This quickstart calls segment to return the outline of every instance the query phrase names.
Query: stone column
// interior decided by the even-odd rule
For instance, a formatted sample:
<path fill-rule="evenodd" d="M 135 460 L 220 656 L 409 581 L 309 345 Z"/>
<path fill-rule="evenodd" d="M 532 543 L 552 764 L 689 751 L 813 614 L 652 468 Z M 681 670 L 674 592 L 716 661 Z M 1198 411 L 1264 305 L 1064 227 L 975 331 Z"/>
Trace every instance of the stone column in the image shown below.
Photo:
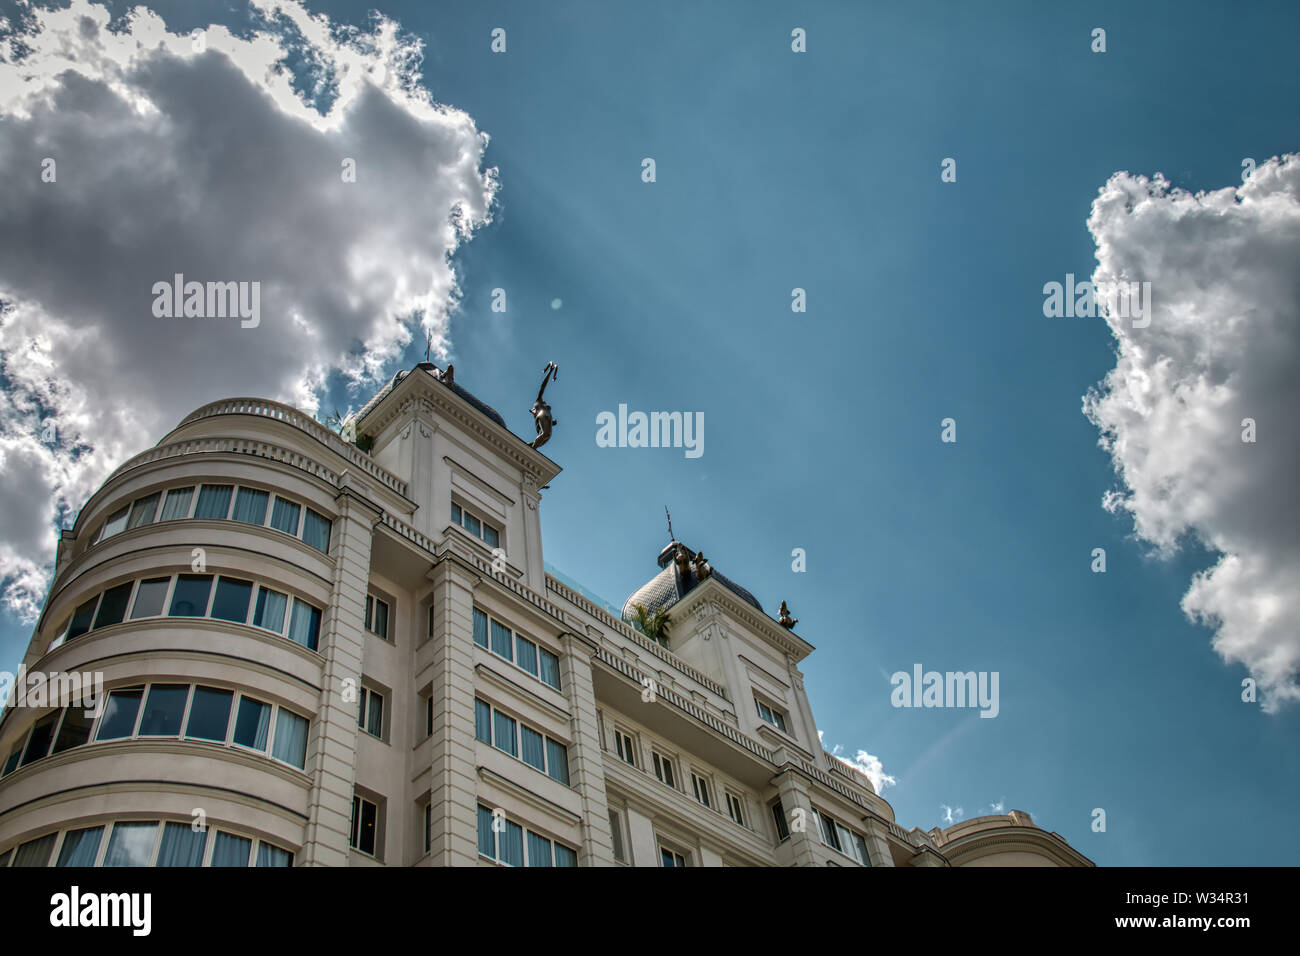
<path fill-rule="evenodd" d="M 309 803 L 306 836 L 299 858 L 303 866 L 346 866 L 355 774 L 357 723 L 357 699 L 344 700 L 345 685 L 359 693 L 364 643 L 363 623 L 365 598 L 368 586 L 373 529 L 382 512 L 359 494 L 346 473 L 340 476 L 340 489 L 336 499 L 338 513 L 331 530 L 331 554 L 334 564 L 330 603 L 325 612 L 318 645 L 323 656 L 323 682 L 317 718 L 312 729 L 309 763 L 313 768 L 313 785 Z"/>
<path fill-rule="evenodd" d="M 564 652 L 561 667 L 562 686 L 571 708 L 572 743 L 568 749 L 569 783 L 580 795 L 583 808 L 582 842 L 580 863 L 589 866 L 615 866 L 612 838 L 609 822 L 603 758 L 592 678 L 591 661 L 594 649 L 587 641 L 570 632 L 560 635 Z"/>
<path fill-rule="evenodd" d="M 629 850 L 630 860 L 635 867 L 660 866 L 658 846 L 652 820 L 630 804 L 626 808 Z"/>
<path fill-rule="evenodd" d="M 892 852 L 890 848 L 889 837 L 886 825 L 872 817 L 862 817 L 869 859 L 872 867 L 889 866 L 894 866 Z"/>
<path fill-rule="evenodd" d="M 428 860 L 431 866 L 475 865 L 477 861 L 477 770 L 475 760 L 473 636 L 472 631 L 473 589 L 479 578 L 454 559 L 444 558 L 428 573 L 433 585 L 434 615 L 432 689 L 434 704 L 434 727 L 430 740 L 432 765 L 431 788 L 431 850 Z"/>
<path fill-rule="evenodd" d="M 811 799 L 808 794 L 802 778 L 790 769 L 785 769 L 779 773 L 775 781 L 790 833 L 789 844 L 794 866 L 816 866 L 817 862 L 814 846 L 820 839 Z M 795 814 L 796 809 L 802 809 L 802 826 L 800 830 L 799 815 Z"/>

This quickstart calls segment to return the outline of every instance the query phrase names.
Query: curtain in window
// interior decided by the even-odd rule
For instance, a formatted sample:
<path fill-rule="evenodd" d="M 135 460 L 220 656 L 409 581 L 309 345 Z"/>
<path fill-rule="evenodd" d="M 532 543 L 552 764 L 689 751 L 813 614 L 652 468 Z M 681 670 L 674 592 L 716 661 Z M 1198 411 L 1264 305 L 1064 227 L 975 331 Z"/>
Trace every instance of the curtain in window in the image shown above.
<path fill-rule="evenodd" d="M 16 867 L 47 867 L 57 834 L 49 834 L 21 845 L 16 852 L 12 865 Z"/>
<path fill-rule="evenodd" d="M 225 519 L 228 513 L 233 486 L 225 485 L 203 485 L 200 490 L 194 518 L 213 519 Z"/>
<path fill-rule="evenodd" d="M 251 839 L 240 837 L 218 830 L 210 866 L 215 867 L 248 867 L 251 849 Z"/>
<path fill-rule="evenodd" d="M 291 867 L 293 863 L 293 854 L 289 851 L 263 842 L 259 844 L 256 865 L 260 867 Z"/>
<path fill-rule="evenodd" d="M 543 735 L 525 726 L 521 726 L 522 746 L 522 760 L 540 771 L 545 769 L 544 761 L 545 757 L 543 741 Z"/>
<path fill-rule="evenodd" d="M 287 604 L 287 598 L 285 594 L 261 587 L 259 591 L 253 621 L 256 626 L 281 634 L 284 629 L 284 621 Z"/>
<path fill-rule="evenodd" d="M 241 487 L 238 492 L 232 516 L 233 520 L 239 521 L 256 525 L 263 525 L 265 521 L 268 500 L 269 496 L 267 492 Z"/>
<path fill-rule="evenodd" d="M 190 503 L 193 493 L 193 487 L 168 490 L 161 516 L 159 521 L 182 519 L 188 516 Z"/>
<path fill-rule="evenodd" d="M 303 527 L 303 539 L 305 543 L 325 553 L 329 552 L 331 524 L 330 519 L 310 509 L 307 509 Z"/>
<path fill-rule="evenodd" d="M 295 597 L 288 636 L 292 640 L 314 651 L 317 649 L 320 620 L 320 611 L 314 607 L 300 600 Z"/>
<path fill-rule="evenodd" d="M 277 718 L 275 740 L 271 756 L 301 769 L 304 769 L 309 725 L 309 720 L 282 708 Z"/>
<path fill-rule="evenodd" d="M 240 745 L 261 751 L 265 751 L 271 709 L 270 705 L 244 696 L 240 701 L 233 740 Z"/>
<path fill-rule="evenodd" d="M 475 643 L 485 648 L 489 647 L 488 634 L 488 620 L 485 613 L 476 608 L 473 611 L 473 638 Z"/>
<path fill-rule="evenodd" d="M 97 855 L 104 827 L 95 827 L 71 831 L 66 834 L 56 863 L 57 867 L 86 867 L 93 866 Z"/>
<path fill-rule="evenodd" d="M 106 867 L 145 866 L 149 864 L 158 825 L 155 821 L 144 823 L 116 823 L 113 827 L 105 858 L 102 865 Z"/>
<path fill-rule="evenodd" d="M 491 710 L 489 705 L 483 701 L 475 699 L 475 733 L 478 740 L 491 744 Z"/>
<path fill-rule="evenodd" d="M 558 657 L 543 649 L 539 649 L 540 661 L 540 678 L 543 682 L 556 689 L 560 689 L 560 678 Z"/>
<path fill-rule="evenodd" d="M 157 493 L 138 500 L 133 503 L 127 526 L 128 530 L 143 526 L 153 522 L 160 495 Z"/>
<path fill-rule="evenodd" d="M 514 756 L 518 754 L 518 749 L 516 737 L 516 722 L 511 718 L 499 712 L 494 712 L 494 742 L 495 746 Z"/>
<path fill-rule="evenodd" d="M 506 819 L 504 831 L 499 834 L 501 842 L 500 860 L 512 866 L 523 866 L 524 862 L 523 849 L 523 827 Z"/>
<path fill-rule="evenodd" d="M 508 660 L 512 660 L 512 635 L 511 630 L 493 619 L 491 625 L 491 650 L 497 654 Z"/>
<path fill-rule="evenodd" d="M 555 867 L 577 867 L 577 852 L 570 848 L 559 843 L 554 843 L 555 863 Z"/>
<path fill-rule="evenodd" d="M 491 858 L 496 859 L 495 846 L 495 835 L 493 831 L 493 816 L 491 810 L 480 805 L 478 809 L 478 849 L 480 853 Z"/>
<path fill-rule="evenodd" d="M 271 527 L 291 535 L 297 536 L 300 513 L 301 509 L 299 505 L 277 496 L 273 506 L 271 520 Z"/>
<path fill-rule="evenodd" d="M 528 867 L 552 867 L 551 848 L 552 844 L 550 840 L 530 830 L 527 832 L 528 862 Z"/>
<path fill-rule="evenodd" d="M 569 776 L 567 758 L 567 749 L 561 744 L 547 737 L 546 742 L 547 761 L 548 765 L 547 771 L 549 776 L 561 783 L 569 785 Z"/>
<path fill-rule="evenodd" d="M 516 663 L 535 677 L 538 673 L 537 656 L 538 647 L 531 642 L 521 637 L 516 634 Z"/>
<path fill-rule="evenodd" d="M 164 826 L 164 830 L 156 866 L 163 867 L 201 867 L 207 834 L 206 830 L 195 832 L 189 823 L 166 822 Z"/>

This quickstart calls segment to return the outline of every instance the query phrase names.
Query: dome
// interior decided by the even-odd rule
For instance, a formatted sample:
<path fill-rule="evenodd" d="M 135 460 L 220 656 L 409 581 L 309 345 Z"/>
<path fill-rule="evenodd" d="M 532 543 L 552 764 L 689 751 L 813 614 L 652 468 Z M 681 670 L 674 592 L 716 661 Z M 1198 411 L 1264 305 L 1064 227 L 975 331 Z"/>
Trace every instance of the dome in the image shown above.
<path fill-rule="evenodd" d="M 630 596 L 623 606 L 622 618 L 629 622 L 635 619 L 634 605 L 643 605 L 651 615 L 660 610 L 667 610 L 684 598 L 693 588 L 702 582 L 694 563 L 698 554 L 679 542 L 673 541 L 659 555 L 658 562 L 662 570 L 654 577 Z M 750 592 L 711 567 L 705 577 L 711 577 L 761 613 L 765 613 L 760 603 Z M 677 559 L 679 554 L 685 556 L 685 570 Z"/>
<path fill-rule="evenodd" d="M 444 386 L 503 429 L 509 430 L 503 418 L 495 409 L 478 399 L 473 394 L 452 381 L 444 381 L 439 379 Z M 354 421 L 359 422 L 411 372 L 401 370 L 396 373 L 366 404 L 354 417 Z M 436 366 L 428 362 L 421 362 L 416 367 L 438 378 Z"/>

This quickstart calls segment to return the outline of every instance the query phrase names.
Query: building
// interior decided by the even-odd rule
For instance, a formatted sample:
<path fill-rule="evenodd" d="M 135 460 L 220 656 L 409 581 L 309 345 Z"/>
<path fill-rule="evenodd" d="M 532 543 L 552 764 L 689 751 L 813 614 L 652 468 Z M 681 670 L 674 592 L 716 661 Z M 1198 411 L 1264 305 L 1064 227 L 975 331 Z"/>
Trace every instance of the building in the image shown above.
<path fill-rule="evenodd" d="M 1016 813 L 929 832 L 903 829 L 865 776 L 822 750 L 798 666 L 814 647 L 766 613 L 756 598 L 679 541 L 663 549 L 657 574 L 627 601 L 668 615 L 669 635 L 653 640 L 546 568 L 540 525 L 541 492 L 561 468 L 508 430 L 498 413 L 424 363 L 388 382 L 339 435 L 285 404 L 251 399 L 216 401 L 191 414 L 156 446 L 118 467 L 61 536 L 50 592 L 0 728 L 0 865 L 720 865 L 940 866 L 967 863 L 1092 865 L 1063 840 Z M 94 710 L 72 701 L 73 674 L 106 694 Z"/>

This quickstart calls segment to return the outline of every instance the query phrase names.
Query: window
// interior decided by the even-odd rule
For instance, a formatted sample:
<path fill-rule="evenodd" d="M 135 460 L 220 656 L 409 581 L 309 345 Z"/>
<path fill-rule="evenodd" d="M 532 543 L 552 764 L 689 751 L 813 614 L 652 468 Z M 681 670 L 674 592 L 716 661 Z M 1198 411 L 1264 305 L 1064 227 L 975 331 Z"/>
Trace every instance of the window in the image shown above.
<path fill-rule="evenodd" d="M 725 795 L 728 813 L 731 819 L 736 823 L 742 826 L 745 825 L 742 801 L 734 794 L 726 790 Z"/>
<path fill-rule="evenodd" d="M 66 832 L 55 866 L 60 867 L 82 867 L 93 866 L 98 854 L 104 826 L 92 827 Z"/>
<path fill-rule="evenodd" d="M 500 546 L 499 530 L 475 514 L 453 502 L 451 506 L 451 517 L 452 523 L 459 525 L 472 535 L 479 538 L 490 548 L 496 549 Z"/>
<path fill-rule="evenodd" d="M 89 741 L 90 731 L 94 720 L 94 716 L 87 716 L 85 709 L 79 706 L 70 706 L 65 709 L 60 727 L 51 753 L 56 754 L 83 745 Z"/>
<path fill-rule="evenodd" d="M 289 851 L 265 842 L 259 842 L 256 867 L 291 867 L 293 863 L 293 854 Z"/>
<path fill-rule="evenodd" d="M 627 862 L 624 846 L 620 815 L 615 811 L 609 811 L 609 819 L 611 831 L 613 856 L 617 862 Z"/>
<path fill-rule="evenodd" d="M 128 582 L 116 586 L 104 592 L 94 619 L 93 628 L 98 628 L 119 623 L 124 620 L 127 608 L 135 582 Z"/>
<path fill-rule="evenodd" d="M 20 845 L 14 855 L 12 866 L 17 867 L 47 867 L 57 837 L 57 833 L 46 835 Z"/>
<path fill-rule="evenodd" d="M 673 763 L 670 758 L 652 750 L 652 762 L 655 775 L 659 781 L 671 787 L 676 787 Z"/>
<path fill-rule="evenodd" d="M 189 685 L 154 684 L 149 687 L 138 732 L 138 736 L 179 736 L 182 718 L 185 711 L 190 689 Z"/>
<path fill-rule="evenodd" d="M 365 606 L 365 614 L 364 621 L 366 629 L 386 640 L 388 639 L 388 629 L 389 607 L 388 603 L 376 597 L 367 595 Z"/>
<path fill-rule="evenodd" d="M 125 506 L 108 517 L 95 540 L 100 541 L 125 530 L 129 513 L 129 506 Z"/>
<path fill-rule="evenodd" d="M 184 616 L 201 617 L 205 615 L 212 583 L 212 575 L 181 574 L 178 577 L 173 593 L 169 612 L 169 616 Z"/>
<path fill-rule="evenodd" d="M 324 553 L 329 554 L 331 520 L 318 512 L 308 508 L 304 517 L 303 530 L 303 539 L 305 543 Z"/>
<path fill-rule="evenodd" d="M 534 642 L 513 631 L 505 624 L 489 616 L 479 608 L 473 608 L 473 639 L 476 644 L 507 660 L 554 689 L 560 690 L 559 660 L 557 656 Z"/>
<path fill-rule="evenodd" d="M 663 867 L 684 867 L 687 865 L 685 856 L 668 847 L 660 845 L 661 861 Z"/>
<path fill-rule="evenodd" d="M 790 835 L 782 803 L 779 799 L 771 804 L 771 810 L 774 820 L 778 837 L 778 842 L 783 842 L 788 839 Z"/>
<path fill-rule="evenodd" d="M 247 867 L 249 863 L 252 841 L 247 838 L 241 837 L 222 831 L 216 831 L 214 847 L 210 863 L 210 867 Z"/>
<path fill-rule="evenodd" d="M 52 741 L 56 723 L 60 715 L 60 711 L 54 711 L 39 719 L 31 730 L 20 766 L 25 766 L 47 755 Z"/>
<path fill-rule="evenodd" d="M 131 613 L 131 618 L 135 619 L 162 615 L 171 582 L 171 577 L 163 577 L 142 580 L 139 585 Z"/>
<path fill-rule="evenodd" d="M 153 522 L 160 497 L 160 493 L 156 493 L 137 500 L 132 504 L 127 526 L 127 531 Z"/>
<path fill-rule="evenodd" d="M 631 735 L 616 729 L 614 733 L 617 753 L 620 758 L 633 767 L 637 766 L 634 741 Z"/>
<path fill-rule="evenodd" d="M 287 635 L 289 639 L 304 646 L 313 651 L 317 650 L 321 617 L 321 613 L 319 609 L 295 597 L 289 631 Z"/>
<path fill-rule="evenodd" d="M 278 708 L 274 742 L 271 753 L 273 758 L 289 764 L 299 769 L 304 769 L 307 745 L 309 724 L 308 719 L 283 708 Z"/>
<path fill-rule="evenodd" d="M 197 867 L 202 865 L 207 835 L 206 831 L 195 832 L 191 826 L 183 823 L 166 822 L 157 860 L 155 865 L 161 867 Z"/>
<path fill-rule="evenodd" d="M 199 685 L 195 690 L 186 725 L 185 737 L 225 743 L 233 701 L 233 691 Z"/>
<path fill-rule="evenodd" d="M 755 698 L 756 709 L 759 717 L 783 732 L 787 732 L 787 724 L 785 715 L 782 711 Z"/>
<path fill-rule="evenodd" d="M 227 485 L 205 485 L 201 487 L 194 516 L 197 519 L 225 519 L 229 512 L 230 503 L 233 491 L 233 486 Z"/>
<path fill-rule="evenodd" d="M 707 808 L 712 808 L 709 784 L 708 780 L 692 770 L 691 774 L 693 791 L 696 800 Z"/>
<path fill-rule="evenodd" d="M 297 537 L 300 520 L 301 506 L 276 495 L 270 521 L 270 527 L 293 536 Z"/>
<path fill-rule="evenodd" d="M 431 851 L 432 821 L 432 807 L 431 803 L 425 803 L 423 815 L 424 822 L 423 847 L 426 854 Z"/>
<path fill-rule="evenodd" d="M 500 814 L 495 817 L 492 809 L 480 804 L 478 808 L 478 848 L 480 855 L 510 866 L 545 867 L 577 867 L 577 851 L 536 831 L 528 829 Z"/>
<path fill-rule="evenodd" d="M 256 626 L 277 633 L 283 633 L 285 614 L 288 600 L 287 595 L 264 587 L 259 587 L 252 623 Z"/>
<path fill-rule="evenodd" d="M 218 578 L 216 590 L 210 613 L 211 618 L 244 624 L 247 619 L 253 587 L 253 582 L 222 576 Z"/>
<path fill-rule="evenodd" d="M 106 867 L 132 867 L 147 866 L 152 856 L 158 829 L 158 822 L 120 822 L 114 824 L 110 837 L 107 851 L 102 865 Z"/>
<path fill-rule="evenodd" d="M 240 696 L 232 742 L 244 747 L 264 752 L 266 748 L 271 710 L 271 705 L 246 696 Z"/>
<path fill-rule="evenodd" d="M 829 815 L 820 811 L 814 811 L 818 821 L 821 839 L 824 844 L 839 852 L 852 857 L 863 866 L 871 866 L 864 838 Z"/>
<path fill-rule="evenodd" d="M 188 517 L 190 505 L 194 490 L 193 486 L 189 487 L 169 490 L 165 499 L 160 521 L 182 519 Z"/>
<path fill-rule="evenodd" d="M 349 847 L 370 856 L 376 856 L 376 843 L 378 816 L 378 805 L 358 795 L 354 795 L 352 814 L 350 828 Z"/>
<path fill-rule="evenodd" d="M 432 693 L 425 697 L 425 736 L 429 737 L 433 735 L 434 715 L 434 707 Z"/>
<path fill-rule="evenodd" d="M 428 608 L 427 613 L 427 627 L 426 638 L 433 638 L 435 631 L 435 606 L 431 603 Z"/>
<path fill-rule="evenodd" d="M 66 639 L 70 640 L 87 632 L 91 629 L 99 596 L 97 595 L 81 605 L 75 610 L 68 629 Z"/>
<path fill-rule="evenodd" d="M 509 754 L 566 786 L 570 785 L 566 745 L 559 742 L 499 711 L 483 700 L 475 698 L 475 734 L 477 739 Z"/>
<path fill-rule="evenodd" d="M 113 690 L 109 696 L 97 733 L 96 739 L 101 741 L 133 736 L 133 734 L 143 693 L 143 689 Z"/>
<path fill-rule="evenodd" d="M 260 526 L 265 524 L 269 496 L 268 492 L 245 487 L 240 487 L 236 496 L 234 508 L 231 516 L 233 520 Z"/>
<path fill-rule="evenodd" d="M 359 697 L 358 726 L 374 737 L 383 739 L 384 695 L 363 685 Z"/>
<path fill-rule="evenodd" d="M 208 839 L 208 830 L 195 832 L 189 822 L 155 821 L 124 821 L 65 831 L 61 844 L 58 833 L 51 833 L 21 845 L 16 852 L 10 851 L 0 855 L 0 868 L 8 865 L 10 856 L 14 855 L 13 866 L 93 867 L 97 861 L 104 867 L 144 866 L 171 867 L 198 867 L 204 865 Z M 209 866 L 248 866 L 255 854 L 256 866 L 293 866 L 293 852 L 263 841 L 223 831 L 214 831 Z M 57 844 L 59 850 L 52 864 L 49 857 Z"/>

